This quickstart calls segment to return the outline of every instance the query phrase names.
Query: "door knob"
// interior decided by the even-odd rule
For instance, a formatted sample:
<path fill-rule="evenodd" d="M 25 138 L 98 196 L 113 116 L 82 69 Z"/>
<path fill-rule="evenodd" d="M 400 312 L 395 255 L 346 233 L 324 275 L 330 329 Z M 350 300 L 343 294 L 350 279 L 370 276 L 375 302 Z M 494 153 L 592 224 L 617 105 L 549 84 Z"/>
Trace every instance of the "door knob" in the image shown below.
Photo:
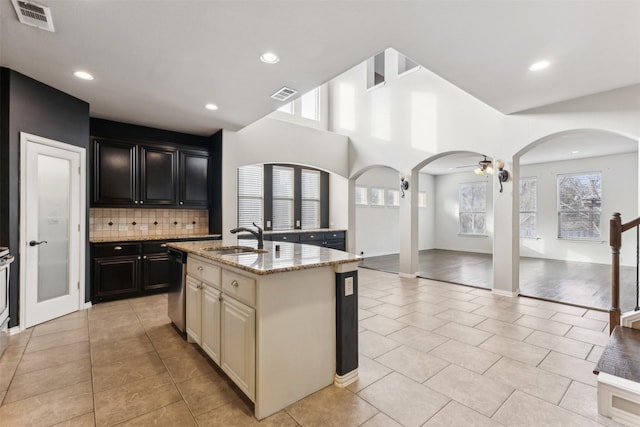
<path fill-rule="evenodd" d="M 31 247 L 39 245 L 43 243 L 48 243 L 48 242 L 43 240 L 38 242 L 34 240 L 33 240 L 29 242 L 29 244 Z"/>

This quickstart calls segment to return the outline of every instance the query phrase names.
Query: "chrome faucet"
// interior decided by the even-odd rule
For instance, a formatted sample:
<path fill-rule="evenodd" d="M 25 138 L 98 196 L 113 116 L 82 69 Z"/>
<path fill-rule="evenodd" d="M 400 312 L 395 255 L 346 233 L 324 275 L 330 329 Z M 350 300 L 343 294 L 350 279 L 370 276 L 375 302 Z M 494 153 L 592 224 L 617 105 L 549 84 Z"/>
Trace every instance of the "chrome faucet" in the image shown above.
<path fill-rule="evenodd" d="M 263 230 L 261 227 L 259 227 L 254 221 L 253 224 L 257 229 L 257 231 L 252 230 L 244 227 L 240 227 L 230 230 L 231 234 L 235 234 L 239 232 L 244 231 L 248 232 L 255 236 L 258 241 L 258 249 L 264 249 Z"/>

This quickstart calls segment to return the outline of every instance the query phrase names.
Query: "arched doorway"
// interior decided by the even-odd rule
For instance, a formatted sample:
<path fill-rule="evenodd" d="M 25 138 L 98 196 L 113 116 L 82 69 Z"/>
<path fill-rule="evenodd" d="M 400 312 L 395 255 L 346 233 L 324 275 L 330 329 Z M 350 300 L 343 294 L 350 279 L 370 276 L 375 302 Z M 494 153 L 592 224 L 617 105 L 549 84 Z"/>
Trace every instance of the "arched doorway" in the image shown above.
<path fill-rule="evenodd" d="M 614 212 L 621 212 L 628 221 L 638 216 L 638 142 L 626 136 L 606 131 L 591 129 L 580 129 L 553 134 L 535 141 L 516 154 L 513 161 L 518 163 L 519 177 L 519 190 L 517 196 L 520 220 L 519 286 L 522 295 L 601 309 L 610 309 L 610 257 L 608 220 Z M 622 255 L 622 298 L 623 310 L 635 306 L 635 267 L 635 237 L 633 241 L 622 242 L 627 249 Z"/>

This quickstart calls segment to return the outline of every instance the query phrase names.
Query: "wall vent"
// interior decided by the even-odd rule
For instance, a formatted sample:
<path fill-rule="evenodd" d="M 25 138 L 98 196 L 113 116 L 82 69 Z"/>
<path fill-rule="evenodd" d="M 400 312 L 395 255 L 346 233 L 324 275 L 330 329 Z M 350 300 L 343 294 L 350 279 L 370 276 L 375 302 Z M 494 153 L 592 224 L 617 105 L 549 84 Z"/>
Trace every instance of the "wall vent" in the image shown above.
<path fill-rule="evenodd" d="M 27 25 L 36 27 L 45 30 L 55 32 L 50 8 L 31 2 L 19 0 L 11 0 L 18 16 L 20 22 Z"/>
<path fill-rule="evenodd" d="M 284 101 L 290 98 L 294 95 L 298 93 L 298 91 L 287 87 L 284 87 L 279 90 L 273 94 L 272 93 L 271 98 L 281 101 Z"/>

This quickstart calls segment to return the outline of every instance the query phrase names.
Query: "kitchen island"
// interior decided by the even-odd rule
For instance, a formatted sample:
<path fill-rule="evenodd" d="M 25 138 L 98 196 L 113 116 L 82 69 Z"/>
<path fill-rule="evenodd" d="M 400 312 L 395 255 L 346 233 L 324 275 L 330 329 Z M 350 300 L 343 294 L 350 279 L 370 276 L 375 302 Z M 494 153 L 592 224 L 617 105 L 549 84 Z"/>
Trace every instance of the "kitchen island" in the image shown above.
<path fill-rule="evenodd" d="M 255 404 L 255 417 L 262 419 L 331 384 L 344 386 L 357 379 L 357 265 L 361 258 L 345 252 L 309 245 L 281 242 L 264 242 L 264 250 L 255 249 L 257 242 L 242 240 L 241 249 L 236 240 L 176 242 L 167 246 L 188 253 L 186 272 L 186 329 L 188 341 L 197 343 Z"/>

